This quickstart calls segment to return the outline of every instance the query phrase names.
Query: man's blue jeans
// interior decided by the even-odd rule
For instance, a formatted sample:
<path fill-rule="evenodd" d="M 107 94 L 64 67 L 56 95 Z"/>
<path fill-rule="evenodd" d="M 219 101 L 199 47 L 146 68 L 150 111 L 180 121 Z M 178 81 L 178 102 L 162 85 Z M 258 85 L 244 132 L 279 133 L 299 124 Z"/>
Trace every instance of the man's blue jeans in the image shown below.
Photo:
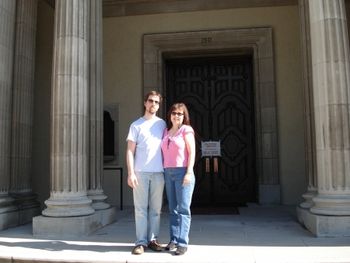
<path fill-rule="evenodd" d="M 142 245 L 147 246 L 149 242 L 157 239 L 159 235 L 160 219 L 163 195 L 164 185 L 164 177 L 163 173 L 136 172 L 136 176 L 138 181 L 138 185 L 133 191 L 135 214 L 136 235 L 137 241 L 136 239 L 135 245 Z"/>
<path fill-rule="evenodd" d="M 168 199 L 170 223 L 170 240 L 178 245 L 178 246 L 187 247 L 189 242 L 189 235 L 191 220 L 191 213 L 190 208 L 192 197 L 193 192 L 195 184 L 195 177 L 193 174 L 190 184 L 183 186 L 183 179 L 187 169 L 186 167 L 180 167 L 178 168 L 165 168 L 165 180 L 167 199 Z"/>

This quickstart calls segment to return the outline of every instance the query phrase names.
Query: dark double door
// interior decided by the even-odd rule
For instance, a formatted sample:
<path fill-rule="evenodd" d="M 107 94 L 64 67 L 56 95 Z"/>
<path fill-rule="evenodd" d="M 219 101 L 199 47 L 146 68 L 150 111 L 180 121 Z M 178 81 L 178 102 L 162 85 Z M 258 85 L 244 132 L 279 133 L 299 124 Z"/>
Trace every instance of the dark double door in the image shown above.
<path fill-rule="evenodd" d="M 215 57 L 209 58 L 173 59 L 166 61 L 166 105 L 167 109 L 175 102 L 185 102 L 190 112 L 191 123 L 196 133 L 196 162 L 195 166 L 196 184 L 192 202 L 193 206 L 229 206 L 256 201 L 256 180 L 254 118 L 254 104 L 252 70 L 252 57 Z M 220 141 L 221 156 L 202 156 L 201 141 Z"/>

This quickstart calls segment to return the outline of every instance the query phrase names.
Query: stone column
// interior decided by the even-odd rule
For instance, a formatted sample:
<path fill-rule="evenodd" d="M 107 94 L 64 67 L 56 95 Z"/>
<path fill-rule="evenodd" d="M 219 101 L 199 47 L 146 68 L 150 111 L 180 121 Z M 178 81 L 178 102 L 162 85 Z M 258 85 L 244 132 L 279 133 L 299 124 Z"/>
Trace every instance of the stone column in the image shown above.
<path fill-rule="evenodd" d="M 102 189 L 103 165 L 103 97 L 102 64 L 102 0 L 91 0 L 90 17 L 90 45 L 89 49 L 90 53 L 89 57 L 90 61 L 89 86 L 89 115 L 90 119 L 89 138 L 89 162 L 88 171 L 89 175 L 88 180 L 88 197 L 93 201 L 92 206 L 95 210 L 105 209 L 110 207 L 110 205 L 104 202 L 107 198 Z"/>
<path fill-rule="evenodd" d="M 115 209 L 102 209 L 95 212 L 91 205 L 92 201 L 87 195 L 88 167 L 89 129 L 90 125 L 89 116 L 89 63 L 89 54 L 90 0 L 62 0 L 56 1 L 55 12 L 55 25 L 53 75 L 52 89 L 51 166 L 51 192 L 50 197 L 45 203 L 47 207 L 43 212 L 43 216 L 33 217 L 33 235 L 38 236 L 53 237 L 84 236 L 110 223 L 115 220 Z M 97 183 L 95 189 L 100 190 Z"/>
<path fill-rule="evenodd" d="M 15 50 L 14 58 L 13 79 L 13 90 L 11 144 L 11 185 L 10 190 L 11 196 L 15 197 L 16 203 L 20 211 L 20 224 L 31 221 L 33 216 L 39 214 L 39 203 L 35 200 L 37 196 L 32 193 L 30 180 L 31 172 L 32 148 L 33 106 L 35 55 L 36 17 L 37 11 L 37 0 L 17 0 L 16 25 Z"/>
<path fill-rule="evenodd" d="M 350 235 L 350 179 L 350 129 L 350 96 L 349 42 L 344 0 L 309 0 L 310 24 L 312 54 L 313 84 L 315 121 L 317 175 L 318 194 L 313 199 L 314 205 L 307 216 L 305 223 L 306 227 L 319 236 L 327 236 Z"/>
<path fill-rule="evenodd" d="M 91 206 L 91 201 L 87 196 L 87 139 L 88 117 L 88 39 L 89 8 L 90 1 L 82 0 L 62 0 L 56 1 L 55 12 L 54 50 L 52 82 L 51 133 L 51 189 L 50 198 L 45 201 L 47 208 L 41 213 L 49 217 L 64 217 L 83 216 L 93 214 L 94 210 Z"/>
<path fill-rule="evenodd" d="M 16 1 L 10 0 L 1 0 L 0 3 L 0 229 L 6 228 L 13 225 L 13 222 L 17 225 L 17 220 L 13 220 L 11 217 L 11 212 L 16 210 L 16 208 L 13 204 L 13 199 L 9 197 L 10 179 L 10 148 L 11 138 L 10 134 L 11 130 L 11 118 L 12 84 L 13 62 L 14 47 L 15 25 Z"/>
<path fill-rule="evenodd" d="M 304 97 L 304 107 L 305 139 L 306 173 L 308 184 L 307 192 L 302 195 L 305 201 L 298 205 L 302 208 L 309 208 L 313 206 L 312 198 L 316 195 L 317 189 L 316 159 L 315 154 L 315 137 L 314 120 L 312 84 L 311 46 L 310 37 L 309 5 L 308 0 L 299 0 L 300 25 L 303 69 L 302 72 L 303 77 Z"/>

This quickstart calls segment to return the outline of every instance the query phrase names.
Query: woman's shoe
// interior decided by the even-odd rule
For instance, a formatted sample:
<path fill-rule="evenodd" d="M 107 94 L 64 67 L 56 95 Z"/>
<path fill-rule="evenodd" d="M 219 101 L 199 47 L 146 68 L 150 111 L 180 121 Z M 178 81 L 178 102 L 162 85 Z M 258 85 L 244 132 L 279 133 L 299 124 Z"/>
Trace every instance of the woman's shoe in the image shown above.
<path fill-rule="evenodd" d="M 165 250 L 169 251 L 173 251 L 177 248 L 177 244 L 172 241 L 171 240 L 165 248 Z"/>
<path fill-rule="evenodd" d="M 175 252 L 175 255 L 182 255 L 186 253 L 187 251 L 187 247 L 184 247 L 178 246 Z"/>
<path fill-rule="evenodd" d="M 159 244 L 157 240 L 153 240 L 149 242 L 148 247 L 149 248 L 154 251 L 159 252 L 164 250 L 164 247 L 160 244 Z"/>

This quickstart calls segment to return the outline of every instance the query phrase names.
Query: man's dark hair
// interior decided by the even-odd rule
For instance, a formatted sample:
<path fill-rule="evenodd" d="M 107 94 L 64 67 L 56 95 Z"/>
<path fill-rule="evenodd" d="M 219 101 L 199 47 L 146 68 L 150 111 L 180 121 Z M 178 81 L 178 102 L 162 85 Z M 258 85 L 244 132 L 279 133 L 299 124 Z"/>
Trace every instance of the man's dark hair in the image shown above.
<path fill-rule="evenodd" d="M 147 102 L 148 98 L 150 97 L 148 96 L 158 96 L 160 100 L 160 102 L 162 101 L 162 97 L 160 93 L 158 91 L 154 91 L 154 90 L 149 92 L 145 95 L 144 100 L 144 102 Z"/>

